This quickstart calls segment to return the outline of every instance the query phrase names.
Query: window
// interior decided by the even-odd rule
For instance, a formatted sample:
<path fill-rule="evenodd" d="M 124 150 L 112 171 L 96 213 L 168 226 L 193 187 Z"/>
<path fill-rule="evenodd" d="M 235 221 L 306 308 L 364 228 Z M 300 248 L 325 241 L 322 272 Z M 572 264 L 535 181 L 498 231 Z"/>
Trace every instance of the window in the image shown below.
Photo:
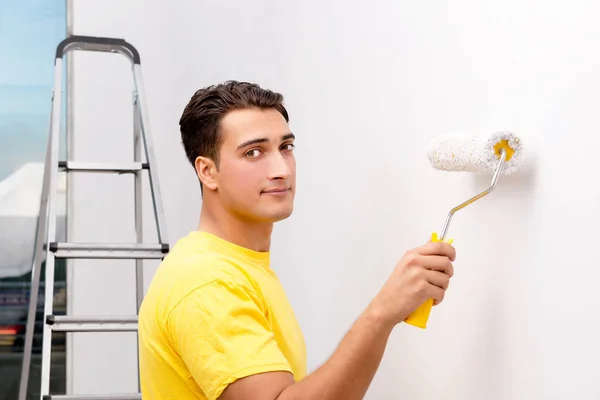
<path fill-rule="evenodd" d="M 18 398 L 29 297 L 36 228 L 46 148 L 49 132 L 50 110 L 54 76 L 54 61 L 56 46 L 66 37 L 67 1 L 25 0 L 1 0 L 0 5 L 0 137 L 0 229 L 0 377 L 0 400 L 13 400 Z M 44 287 L 44 272 L 42 267 L 42 273 L 29 382 L 28 398 L 39 398 Z M 65 363 L 65 335 L 54 334 L 52 346 L 51 392 L 65 393 L 66 372 Z M 55 313 L 63 315 L 66 307 L 66 277 L 64 260 L 57 260 L 55 279 Z M 64 219 L 58 219 L 57 231 L 64 229 Z"/>

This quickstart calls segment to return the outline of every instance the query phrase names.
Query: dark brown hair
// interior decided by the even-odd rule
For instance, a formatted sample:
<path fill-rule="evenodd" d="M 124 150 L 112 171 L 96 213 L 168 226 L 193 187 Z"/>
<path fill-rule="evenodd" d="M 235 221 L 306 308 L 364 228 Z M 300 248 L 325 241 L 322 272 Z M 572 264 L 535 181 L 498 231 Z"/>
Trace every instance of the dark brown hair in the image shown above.
<path fill-rule="evenodd" d="M 195 165 L 195 159 L 199 156 L 207 157 L 213 160 L 218 168 L 219 162 L 219 153 L 221 142 L 220 122 L 225 115 L 232 110 L 254 108 L 263 109 L 275 109 L 281 113 L 287 122 L 289 122 L 288 112 L 283 104 L 283 95 L 263 88 L 256 84 L 231 80 L 220 84 L 208 86 L 197 91 L 191 98 L 184 110 L 179 122 L 182 141 L 187 157 L 191 164 Z"/>

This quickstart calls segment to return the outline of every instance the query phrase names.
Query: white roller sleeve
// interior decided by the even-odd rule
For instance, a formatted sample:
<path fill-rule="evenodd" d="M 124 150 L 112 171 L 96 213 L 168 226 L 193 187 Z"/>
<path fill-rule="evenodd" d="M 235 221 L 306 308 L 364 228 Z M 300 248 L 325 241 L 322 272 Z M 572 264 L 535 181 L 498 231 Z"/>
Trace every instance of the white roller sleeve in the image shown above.
<path fill-rule="evenodd" d="M 477 134 L 462 132 L 438 136 L 431 141 L 428 156 L 430 162 L 434 169 L 449 171 L 464 171 L 469 172 L 492 171 L 496 168 L 500 155 L 499 150 L 504 149 L 507 153 L 506 161 L 501 173 L 506 175 L 510 174 L 516 170 L 523 159 L 521 139 L 511 132 L 498 132 L 489 134 Z"/>

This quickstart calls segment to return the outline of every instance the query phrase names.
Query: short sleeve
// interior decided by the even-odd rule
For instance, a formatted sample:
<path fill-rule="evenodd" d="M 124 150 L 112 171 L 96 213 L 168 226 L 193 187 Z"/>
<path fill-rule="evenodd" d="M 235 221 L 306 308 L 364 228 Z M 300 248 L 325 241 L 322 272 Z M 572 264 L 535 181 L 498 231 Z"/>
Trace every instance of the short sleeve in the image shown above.
<path fill-rule="evenodd" d="M 274 371 L 292 371 L 291 367 L 280 350 L 264 311 L 261 301 L 254 291 L 236 282 L 219 279 L 196 289 L 182 300 L 171 312 L 168 322 L 168 327 L 174 347 L 187 366 L 193 378 L 209 400 L 216 400 L 229 384 L 240 378 L 259 373 Z"/>

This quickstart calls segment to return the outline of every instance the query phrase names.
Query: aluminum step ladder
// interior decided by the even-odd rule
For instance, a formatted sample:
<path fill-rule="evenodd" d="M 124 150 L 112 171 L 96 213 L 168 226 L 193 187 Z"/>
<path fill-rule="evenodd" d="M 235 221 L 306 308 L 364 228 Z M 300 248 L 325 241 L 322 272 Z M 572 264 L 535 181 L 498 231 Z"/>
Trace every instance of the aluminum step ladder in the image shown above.
<path fill-rule="evenodd" d="M 36 236 L 24 353 L 19 391 L 19 400 L 26 400 L 31 363 L 34 331 L 42 263 L 45 258 L 45 291 L 40 400 L 69 399 L 73 400 L 94 399 L 128 400 L 141 399 L 138 367 L 138 393 L 99 395 L 70 395 L 49 393 L 52 333 L 56 331 L 69 332 L 110 332 L 137 331 L 137 315 L 144 296 L 143 281 L 143 259 L 163 259 L 169 252 L 163 206 L 156 171 L 156 162 L 150 132 L 148 112 L 146 108 L 139 53 L 134 46 L 122 39 L 82 36 L 70 36 L 57 45 L 49 136 Z M 59 161 L 59 146 L 62 96 L 63 56 L 73 50 L 119 53 L 131 60 L 134 84 L 133 96 L 134 126 L 133 138 L 134 142 L 133 163 L 97 163 L 71 161 L 70 149 L 67 143 L 67 161 Z M 58 171 L 73 172 L 134 174 L 135 216 L 136 243 L 58 243 L 56 238 L 58 183 Z M 53 315 L 55 259 L 135 259 L 137 312 L 131 316 L 91 316 Z M 142 180 L 144 171 L 148 174 L 159 242 L 152 244 L 143 243 L 142 230 Z M 142 161 L 142 139 L 146 162 Z"/>

